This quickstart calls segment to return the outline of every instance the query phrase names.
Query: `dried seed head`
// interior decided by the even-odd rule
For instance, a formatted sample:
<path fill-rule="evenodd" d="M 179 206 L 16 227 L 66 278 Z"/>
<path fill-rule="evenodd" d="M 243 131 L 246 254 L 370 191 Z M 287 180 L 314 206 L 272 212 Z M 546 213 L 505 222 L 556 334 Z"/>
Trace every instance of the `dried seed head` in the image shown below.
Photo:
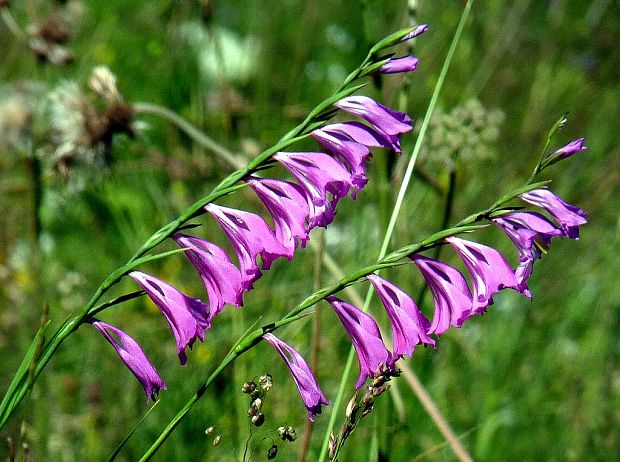
<path fill-rule="evenodd" d="M 213 441 L 213 446 L 218 446 L 220 444 L 222 436 L 220 435 L 219 435 L 215 437 Z"/>
<path fill-rule="evenodd" d="M 273 386 L 273 380 L 271 375 L 269 374 L 263 374 L 259 379 L 259 384 L 262 389 L 266 392 L 268 392 Z"/>
<path fill-rule="evenodd" d="M 328 452 L 330 461 L 331 460 L 333 460 L 336 454 L 335 453 L 337 445 L 337 440 L 332 431 L 330 434 L 328 447 L 329 451 Z"/>
<path fill-rule="evenodd" d="M 263 425 L 265 420 L 264 414 L 260 413 L 259 413 L 251 417 L 251 423 L 256 426 L 259 427 Z"/>
<path fill-rule="evenodd" d="M 359 408 L 359 406 L 357 403 L 357 394 L 355 394 L 351 399 L 348 404 L 345 413 L 347 419 L 354 419 L 356 413 Z"/>
<path fill-rule="evenodd" d="M 270 460 L 274 459 L 277 455 L 278 451 L 278 449 L 277 445 L 273 444 L 272 445 L 268 450 L 267 455 L 267 459 Z"/>
<path fill-rule="evenodd" d="M 278 432 L 280 438 L 284 441 L 289 441 L 291 442 L 296 440 L 296 432 L 294 428 L 290 426 L 286 427 L 282 426 L 277 428 Z"/>
<path fill-rule="evenodd" d="M 215 429 L 215 426 L 209 426 L 205 431 L 205 435 L 209 436 L 209 435 L 213 433 Z"/>
<path fill-rule="evenodd" d="M 106 100 L 109 101 L 120 99 L 120 95 L 117 86 L 116 77 L 107 66 L 97 66 L 92 71 L 88 84 L 92 91 Z"/>
<path fill-rule="evenodd" d="M 253 400 L 251 404 L 251 407 L 254 407 L 259 410 L 263 408 L 262 407 L 263 402 L 261 398 L 257 398 Z"/>
<path fill-rule="evenodd" d="M 256 390 L 256 383 L 252 381 L 248 381 L 250 382 L 245 382 L 242 387 L 242 392 L 246 394 L 250 394 Z"/>

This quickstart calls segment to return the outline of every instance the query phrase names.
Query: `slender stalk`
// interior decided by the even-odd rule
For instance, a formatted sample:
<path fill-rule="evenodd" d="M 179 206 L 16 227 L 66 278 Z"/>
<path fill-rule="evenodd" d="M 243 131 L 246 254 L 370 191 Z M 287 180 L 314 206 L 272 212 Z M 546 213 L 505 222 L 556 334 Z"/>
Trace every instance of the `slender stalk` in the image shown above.
<path fill-rule="evenodd" d="M 319 290 L 321 286 L 323 262 L 325 251 L 325 230 L 319 229 L 317 236 L 317 244 L 313 246 L 315 254 L 314 279 L 313 284 L 313 290 Z M 313 317 L 312 324 L 311 351 L 310 362 L 310 367 L 317 375 L 318 367 L 318 360 L 320 344 L 321 326 L 318 309 Z M 312 424 L 308 419 L 305 423 L 300 452 L 299 462 L 305 462 L 309 448 L 313 429 Z"/>
<path fill-rule="evenodd" d="M 10 11 L 7 7 L 0 7 L 0 15 L 3 21 L 7 27 L 17 40 L 24 42 L 26 38 L 25 35 L 15 20 Z"/>
<path fill-rule="evenodd" d="M 404 200 L 421 146 L 427 130 L 448 70 L 472 6 L 473 0 L 468 0 L 464 10 L 445 60 L 423 121 L 419 135 L 411 155 L 392 213 L 379 254 L 380 261 L 386 253 Z M 353 347 L 351 347 L 346 365 L 341 379 L 336 398 L 333 403 L 333 408 L 329 423 L 325 433 L 322 447 L 318 462 L 324 462 L 327 456 L 329 445 L 329 438 L 333 430 L 335 422 L 335 416 L 340 407 L 345 385 L 353 364 L 352 357 L 354 353 Z M 369 303 L 373 287 L 369 287 L 363 311 L 366 311 Z"/>
<path fill-rule="evenodd" d="M 247 161 L 240 156 L 233 153 L 215 141 L 189 122 L 168 108 L 151 103 L 139 102 L 132 105 L 136 114 L 146 114 L 159 116 L 167 120 L 176 126 L 197 143 L 203 147 L 211 151 L 235 169 L 241 169 L 246 165 Z"/>

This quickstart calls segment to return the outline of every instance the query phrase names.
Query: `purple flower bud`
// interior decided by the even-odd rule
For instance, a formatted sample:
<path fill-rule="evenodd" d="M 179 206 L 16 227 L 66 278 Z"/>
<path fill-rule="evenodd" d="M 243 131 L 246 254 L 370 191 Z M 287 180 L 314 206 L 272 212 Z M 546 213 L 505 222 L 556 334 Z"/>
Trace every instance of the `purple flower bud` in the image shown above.
<path fill-rule="evenodd" d="M 503 288 L 512 288 L 520 292 L 518 282 L 514 273 L 505 259 L 498 251 L 488 246 L 454 237 L 450 237 L 446 239 L 458 253 L 466 267 L 472 279 L 473 293 L 472 313 L 483 313 L 489 305 L 493 304 L 493 295 Z"/>
<path fill-rule="evenodd" d="M 192 346 L 196 339 L 204 340 L 204 331 L 210 327 L 207 317 L 208 306 L 200 300 L 189 297 L 167 283 L 145 273 L 133 271 L 128 274 L 144 289 L 149 297 L 161 311 L 167 320 L 175 337 L 177 345 L 177 352 L 181 364 L 185 365 L 187 361 L 185 349 Z"/>
<path fill-rule="evenodd" d="M 262 337 L 275 348 L 282 357 L 287 365 L 296 384 L 305 406 L 307 408 L 309 420 L 314 423 L 314 417 L 322 412 L 322 405 L 329 405 L 328 401 L 322 392 L 315 377 L 307 363 L 299 353 L 292 347 L 270 333 L 266 333 Z"/>
<path fill-rule="evenodd" d="M 307 223 L 310 212 L 306 195 L 301 187 L 291 182 L 273 179 L 254 177 L 250 177 L 247 181 L 269 211 L 274 222 L 276 239 L 288 250 L 287 258 L 292 258 L 294 251 L 298 245 L 305 246 L 309 238 Z"/>
<path fill-rule="evenodd" d="M 396 73 L 409 72 L 417 70 L 417 66 L 419 62 L 419 58 L 409 55 L 405 55 L 405 56 L 393 58 L 394 57 L 390 58 L 388 62 L 381 66 L 377 72 L 383 74 L 392 74 Z"/>
<path fill-rule="evenodd" d="M 104 337 L 114 348 L 122 361 L 140 382 L 143 387 L 147 397 L 147 403 L 149 399 L 156 400 L 160 390 L 166 390 L 166 385 L 157 372 L 138 343 L 131 337 L 122 331 L 102 321 L 93 318 L 90 322 Z"/>
<path fill-rule="evenodd" d="M 472 296 L 466 281 L 462 274 L 455 268 L 442 262 L 415 254 L 410 257 L 418 267 L 427 283 L 434 299 L 435 310 L 432 322 L 428 332 L 441 335 L 452 325 L 456 327 L 461 327 L 462 323 L 473 314 L 472 309 L 473 305 Z"/>
<path fill-rule="evenodd" d="M 554 217 L 560 225 L 564 235 L 572 239 L 579 239 L 579 226 L 587 223 L 587 214 L 581 209 L 565 202 L 548 189 L 536 189 L 518 196 L 523 200 L 528 203 L 541 207 Z"/>
<path fill-rule="evenodd" d="M 360 373 L 356 384 L 356 388 L 360 388 L 368 378 L 374 375 L 381 365 L 393 364 L 395 361 L 383 342 L 378 326 L 372 317 L 350 304 L 333 296 L 325 298 L 331 305 L 335 311 L 349 336 L 356 351 L 360 369 Z"/>
<path fill-rule="evenodd" d="M 351 114 L 359 117 L 367 121 L 377 130 L 388 135 L 396 135 L 410 131 L 412 128 L 412 119 L 405 113 L 394 110 L 378 103 L 369 97 L 363 96 L 349 96 L 335 103 L 334 106 Z"/>
<path fill-rule="evenodd" d="M 383 305 L 390 320 L 392 328 L 394 346 L 393 351 L 394 356 L 399 357 L 404 355 L 411 356 L 416 345 L 423 343 L 427 345 L 435 346 L 434 340 L 429 337 L 427 333 L 430 327 L 430 323 L 418 308 L 413 299 L 398 287 L 386 280 L 374 274 L 367 276 L 374 287 Z"/>
<path fill-rule="evenodd" d="M 519 257 L 519 265 L 515 271 L 515 275 L 519 284 L 519 290 L 527 296 L 531 298 L 531 294 L 526 283 L 532 272 L 533 265 L 535 260 L 540 258 L 543 250 L 550 245 L 551 238 L 557 236 L 562 236 L 563 232 L 555 225 L 543 215 L 535 212 L 518 212 L 503 215 L 492 220 L 497 226 L 501 228 L 514 244 L 517 250 Z"/>
<path fill-rule="evenodd" d="M 276 258 L 288 256 L 288 250 L 277 240 L 273 231 L 264 219 L 257 215 L 252 213 L 220 206 L 213 204 L 209 204 L 204 207 L 218 222 L 230 240 L 239 260 L 243 289 L 247 291 L 253 287 L 253 283 L 262 276 L 256 260 L 257 256 L 261 257 L 262 269 L 268 269 Z"/>
<path fill-rule="evenodd" d="M 243 305 L 243 288 L 241 274 L 239 270 L 232 262 L 224 250 L 212 243 L 192 236 L 177 233 L 173 237 L 179 246 L 187 249 L 185 253 L 189 260 L 201 277 L 208 295 L 209 303 L 209 308 L 208 322 L 211 323 L 212 319 L 222 310 L 225 304 L 230 304 L 238 307 Z"/>
<path fill-rule="evenodd" d="M 428 31 L 428 25 L 424 24 L 423 24 L 413 28 L 410 33 L 409 33 L 402 38 L 400 39 L 398 43 L 401 43 L 412 39 Z"/>
<path fill-rule="evenodd" d="M 550 165 L 558 161 L 571 156 L 577 153 L 587 149 L 587 148 L 584 144 L 584 138 L 580 138 L 570 142 L 564 146 L 558 149 L 552 153 L 548 155 L 545 161 L 545 165 Z"/>
<path fill-rule="evenodd" d="M 306 193 L 310 210 L 309 228 L 311 229 L 317 226 L 325 227 L 333 221 L 336 212 L 335 208 L 340 199 L 347 195 L 352 185 L 349 173 L 343 164 L 327 154 L 318 152 L 300 153 L 279 152 L 272 157 L 281 163 L 299 182 Z"/>

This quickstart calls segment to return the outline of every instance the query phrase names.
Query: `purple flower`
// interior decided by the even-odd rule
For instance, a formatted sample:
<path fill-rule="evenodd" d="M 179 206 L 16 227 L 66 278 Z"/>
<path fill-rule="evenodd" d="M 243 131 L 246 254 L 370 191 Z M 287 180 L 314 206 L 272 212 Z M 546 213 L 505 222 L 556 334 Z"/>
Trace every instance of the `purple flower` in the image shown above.
<path fill-rule="evenodd" d="M 359 117 L 369 122 L 377 130 L 388 135 L 396 135 L 410 131 L 412 128 L 412 119 L 405 113 L 394 110 L 380 104 L 368 97 L 364 96 L 351 96 L 342 99 L 335 103 L 334 106 L 349 113 Z"/>
<path fill-rule="evenodd" d="M 579 226 L 587 223 L 587 214 L 581 209 L 565 202 L 548 189 L 536 189 L 518 196 L 523 200 L 528 203 L 541 207 L 555 218 L 559 222 L 564 235 L 572 239 L 579 239 Z"/>
<path fill-rule="evenodd" d="M 543 215 L 535 212 L 518 212 L 503 215 L 492 220 L 497 226 L 501 228 L 514 244 L 517 250 L 519 257 L 519 265 L 515 271 L 515 275 L 519 284 L 519 290 L 527 296 L 531 298 L 531 294 L 526 283 L 532 272 L 534 261 L 540 258 L 544 249 L 550 245 L 552 237 L 564 235 L 561 230 Z"/>
<path fill-rule="evenodd" d="M 143 387 L 147 397 L 147 402 L 151 399 L 155 401 L 160 390 L 166 390 L 166 385 L 157 372 L 138 343 L 131 337 L 122 331 L 102 321 L 93 318 L 90 322 L 104 337 L 115 349 L 117 353 L 123 362 L 139 381 Z"/>
<path fill-rule="evenodd" d="M 365 168 L 367 159 L 370 155 L 369 147 L 388 148 L 400 153 L 400 142 L 398 136 L 389 136 L 378 132 L 367 125 L 357 122 L 350 121 L 342 123 L 331 124 L 313 131 L 311 135 L 333 154 L 345 161 L 351 174 L 351 180 L 355 189 L 351 197 L 355 198 L 355 194 L 365 186 L 367 180 Z"/>
<path fill-rule="evenodd" d="M 374 287 L 386 311 L 391 323 L 394 341 L 393 354 L 399 357 L 405 355 L 410 357 L 413 353 L 415 346 L 421 343 L 428 345 L 434 346 L 436 342 L 427 335 L 430 324 L 418 308 L 413 299 L 398 287 L 386 280 L 374 274 L 367 276 Z"/>
<path fill-rule="evenodd" d="M 372 376 L 378 370 L 381 365 L 393 364 L 395 360 L 385 346 L 378 327 L 376 323 L 372 317 L 352 305 L 341 300 L 334 296 L 328 296 L 326 299 L 331 305 L 335 311 L 349 336 L 357 354 L 360 369 L 360 373 L 355 388 L 359 388 L 363 385 L 367 378 Z"/>
<path fill-rule="evenodd" d="M 488 306 L 493 304 L 493 295 L 503 288 L 512 288 L 520 292 L 518 282 L 514 273 L 505 259 L 498 251 L 488 246 L 454 237 L 450 237 L 446 239 L 458 253 L 466 267 L 472 279 L 473 293 L 473 300 L 472 313 L 483 313 Z"/>
<path fill-rule="evenodd" d="M 472 309 L 473 303 L 471 293 L 464 277 L 456 268 L 433 259 L 414 254 L 410 257 L 418 267 L 427 283 L 433 296 L 435 308 L 433 319 L 428 332 L 441 335 L 452 325 L 456 327 L 461 327 L 462 323 L 473 314 Z"/>
<path fill-rule="evenodd" d="M 545 165 L 547 166 L 572 155 L 587 149 L 587 148 L 584 144 L 584 138 L 580 138 L 570 142 L 564 146 L 558 149 L 552 153 L 548 155 L 545 161 Z"/>
<path fill-rule="evenodd" d="M 339 200 L 347 195 L 352 185 L 349 173 L 343 164 L 327 154 L 315 152 L 301 153 L 278 152 L 272 157 L 280 163 L 299 181 L 303 190 L 307 193 L 308 203 L 310 210 L 309 229 L 319 226 L 325 227 L 333 221 L 336 213 L 335 209 Z"/>
<path fill-rule="evenodd" d="M 243 285 L 240 271 L 232 262 L 224 250 L 212 243 L 192 236 L 177 233 L 173 237 L 179 246 L 187 249 L 185 253 L 188 258 L 203 280 L 209 298 L 209 307 L 208 322 L 211 323 L 212 319 L 220 312 L 227 303 L 238 307 L 243 305 Z"/>
<path fill-rule="evenodd" d="M 391 57 L 388 62 L 381 66 L 377 72 L 383 74 L 389 74 L 407 72 L 413 71 L 417 70 L 417 66 L 419 62 L 419 58 L 409 55 L 398 57 Z"/>
<path fill-rule="evenodd" d="M 273 179 L 254 177 L 250 177 L 247 181 L 270 212 L 275 226 L 275 237 L 288 251 L 287 258 L 292 258 L 294 251 L 298 245 L 305 246 L 309 238 L 307 223 L 310 212 L 306 195 L 301 187 L 291 182 Z"/>
<path fill-rule="evenodd" d="M 314 417 L 322 412 L 322 405 L 329 405 L 328 401 L 322 392 L 315 377 L 307 363 L 297 351 L 287 344 L 270 333 L 266 333 L 262 337 L 271 344 L 278 352 L 282 357 L 289 368 L 306 408 L 307 408 L 309 420 L 314 423 Z"/>
<path fill-rule="evenodd" d="M 277 258 L 287 256 L 289 252 L 276 238 L 274 233 L 265 220 L 256 214 L 208 203 L 205 208 L 218 222 L 230 240 L 239 260 L 243 290 L 251 290 L 254 282 L 262 276 L 256 260 L 257 256 L 261 257 L 262 269 L 269 269 L 273 261 Z"/>
<path fill-rule="evenodd" d="M 401 43 L 412 39 L 428 31 L 428 27 L 426 24 L 422 24 L 413 28 L 410 32 L 398 41 L 398 43 Z"/>
<path fill-rule="evenodd" d="M 204 340 L 204 331 L 210 327 L 207 317 L 208 306 L 200 300 L 189 297 L 167 283 L 142 272 L 133 271 L 128 274 L 144 289 L 149 297 L 162 312 L 170 325 L 177 343 L 177 351 L 181 364 L 185 365 L 187 361 L 185 349 L 192 346 L 196 339 Z"/>

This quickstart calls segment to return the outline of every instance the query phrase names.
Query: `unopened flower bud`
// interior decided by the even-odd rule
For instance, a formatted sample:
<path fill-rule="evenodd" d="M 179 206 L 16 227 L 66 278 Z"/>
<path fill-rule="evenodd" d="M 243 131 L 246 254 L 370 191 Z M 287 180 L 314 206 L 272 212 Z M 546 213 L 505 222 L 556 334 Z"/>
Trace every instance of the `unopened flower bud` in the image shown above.
<path fill-rule="evenodd" d="M 268 391 L 273 387 L 273 380 L 271 375 L 269 374 L 263 374 L 259 379 L 259 384 L 262 389 L 267 392 Z"/>
<path fill-rule="evenodd" d="M 277 445 L 273 444 L 272 445 L 268 450 L 267 455 L 267 459 L 270 460 L 274 459 L 277 455 L 278 451 L 278 449 Z"/>
<path fill-rule="evenodd" d="M 355 418 L 355 414 L 359 408 L 359 406 L 357 403 L 357 395 L 356 395 L 351 398 L 351 399 L 348 404 L 346 409 L 345 414 L 348 419 L 353 419 Z"/>
<path fill-rule="evenodd" d="M 257 415 L 252 416 L 251 421 L 252 424 L 258 427 L 262 426 L 265 420 L 264 414 L 260 413 L 256 414 Z"/>

